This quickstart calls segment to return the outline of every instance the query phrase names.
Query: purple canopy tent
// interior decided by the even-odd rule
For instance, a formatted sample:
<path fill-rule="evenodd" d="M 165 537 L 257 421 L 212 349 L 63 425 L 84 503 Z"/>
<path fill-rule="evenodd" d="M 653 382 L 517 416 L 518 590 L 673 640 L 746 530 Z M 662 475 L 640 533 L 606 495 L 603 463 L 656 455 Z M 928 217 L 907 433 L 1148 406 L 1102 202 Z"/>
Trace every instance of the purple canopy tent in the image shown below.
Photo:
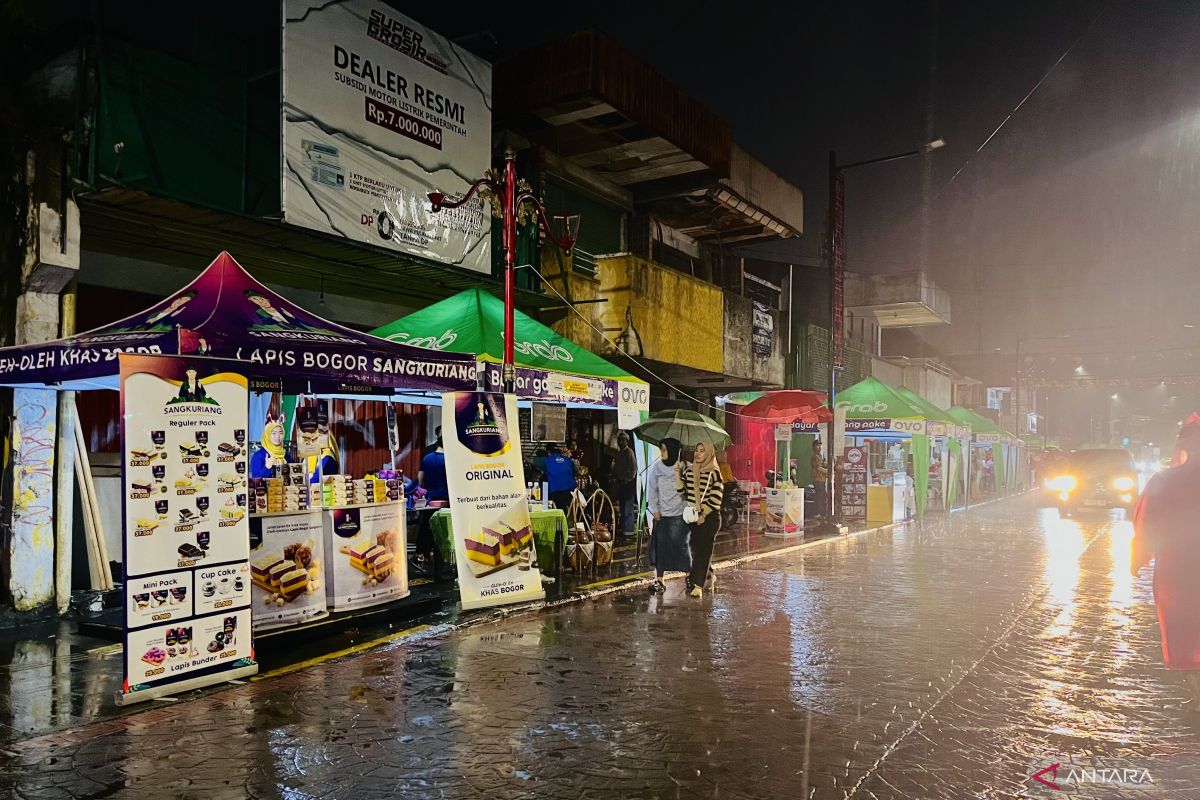
<path fill-rule="evenodd" d="M 118 387 L 118 353 L 197 354 L 246 362 L 248 373 L 255 376 L 313 380 L 313 390 L 328 392 L 360 392 L 368 386 L 389 394 L 396 388 L 435 391 L 474 390 L 477 366 L 473 355 L 439 352 L 391 342 L 338 325 L 307 312 L 254 280 L 227 252 L 222 252 L 197 278 L 150 309 L 102 327 L 55 341 L 0 349 L 0 385 L 79 390 Z"/>

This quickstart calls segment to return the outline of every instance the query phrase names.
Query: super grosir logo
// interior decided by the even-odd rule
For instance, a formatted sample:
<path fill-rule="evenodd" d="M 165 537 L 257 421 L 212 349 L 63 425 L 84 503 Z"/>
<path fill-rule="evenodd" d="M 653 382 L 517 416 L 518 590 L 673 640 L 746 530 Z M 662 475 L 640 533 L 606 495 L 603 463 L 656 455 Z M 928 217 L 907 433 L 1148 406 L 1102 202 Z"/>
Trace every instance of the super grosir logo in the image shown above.
<path fill-rule="evenodd" d="M 428 52 L 423 43 L 424 37 L 421 32 L 377 10 L 372 10 L 367 21 L 367 36 L 384 44 L 392 49 L 444 74 L 448 73 L 448 65 L 439 57 Z"/>

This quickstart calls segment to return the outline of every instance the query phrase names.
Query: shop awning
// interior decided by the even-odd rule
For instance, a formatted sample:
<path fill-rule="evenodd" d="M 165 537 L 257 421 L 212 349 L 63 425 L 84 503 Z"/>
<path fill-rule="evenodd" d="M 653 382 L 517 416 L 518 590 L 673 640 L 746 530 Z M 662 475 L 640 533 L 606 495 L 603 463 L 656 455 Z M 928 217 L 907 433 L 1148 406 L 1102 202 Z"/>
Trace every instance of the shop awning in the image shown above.
<path fill-rule="evenodd" d="M 517 367 L 517 396 L 525 398 L 554 400 L 613 408 L 624 407 L 649 410 L 648 384 L 517 310 L 514 314 L 515 336 L 515 363 Z M 482 363 L 489 388 L 499 388 L 502 383 L 501 366 L 503 354 L 504 303 L 499 299 L 475 287 L 374 330 L 372 334 L 387 340 L 436 352 L 474 354 Z"/>
<path fill-rule="evenodd" d="M 117 388 L 118 353 L 197 354 L 248 362 L 251 376 L 320 380 L 322 391 L 357 392 L 359 387 L 418 389 L 442 391 L 474 389 L 476 382 L 476 363 L 469 355 L 431 351 L 380 339 L 322 319 L 293 304 L 256 281 L 226 252 L 222 252 L 194 281 L 147 310 L 102 327 L 56 341 L 0 349 L 0 386 L 39 386 L 68 389 Z"/>

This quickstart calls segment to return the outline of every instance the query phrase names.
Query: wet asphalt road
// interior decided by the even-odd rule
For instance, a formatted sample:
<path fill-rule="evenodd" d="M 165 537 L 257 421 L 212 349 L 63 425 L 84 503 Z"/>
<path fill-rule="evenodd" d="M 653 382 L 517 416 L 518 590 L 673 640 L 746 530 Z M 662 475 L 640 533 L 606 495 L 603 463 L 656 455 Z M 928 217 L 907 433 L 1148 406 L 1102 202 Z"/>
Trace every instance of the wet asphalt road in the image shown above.
<path fill-rule="evenodd" d="M 307 798 L 608 798 L 909 798 L 1024 797 L 1200 798 L 1200 721 L 1179 708 L 1180 681 L 1162 670 L 1147 569 L 1137 581 L 1128 574 L 1129 525 L 1113 516 L 1067 520 L 1018 500 L 902 528 L 824 544 L 724 571 L 718 593 L 700 603 L 681 596 L 682 582 L 674 581 L 665 599 L 627 594 L 444 634 L 114 720 L 17 743 L 0 760 L 0 797 Z M 1058 792 L 1029 777 L 1057 763 Z"/>

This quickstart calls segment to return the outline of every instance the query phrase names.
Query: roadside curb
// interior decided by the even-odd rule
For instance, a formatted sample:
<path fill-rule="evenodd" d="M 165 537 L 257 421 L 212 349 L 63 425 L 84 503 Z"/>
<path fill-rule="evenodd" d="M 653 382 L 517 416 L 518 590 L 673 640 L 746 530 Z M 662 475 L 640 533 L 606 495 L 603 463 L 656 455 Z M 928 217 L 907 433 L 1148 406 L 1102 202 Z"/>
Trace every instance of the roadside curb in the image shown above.
<path fill-rule="evenodd" d="M 447 625 L 450 630 L 460 630 L 524 614 L 556 609 L 568 605 L 643 588 L 648 588 L 655 580 L 652 572 L 644 572 L 613 580 L 611 584 L 594 588 L 582 587 L 565 597 L 494 609 L 474 617 Z M 909 523 L 897 522 L 805 542 L 744 554 L 712 563 L 713 571 L 722 571 L 766 558 L 790 554 L 799 551 L 848 540 L 852 538 L 894 529 Z M 682 580 L 685 576 L 683 572 L 664 574 L 664 581 Z"/>

